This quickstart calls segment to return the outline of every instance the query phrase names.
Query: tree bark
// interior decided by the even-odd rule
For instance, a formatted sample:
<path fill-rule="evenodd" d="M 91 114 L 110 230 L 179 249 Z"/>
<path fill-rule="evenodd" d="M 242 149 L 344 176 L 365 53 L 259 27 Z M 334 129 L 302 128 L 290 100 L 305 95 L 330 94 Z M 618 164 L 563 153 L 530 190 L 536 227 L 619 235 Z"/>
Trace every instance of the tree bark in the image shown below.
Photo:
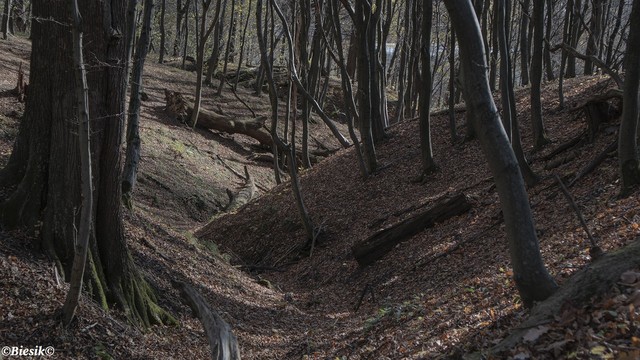
<path fill-rule="evenodd" d="M 78 140 L 81 170 L 81 179 L 82 207 L 77 241 L 70 278 L 70 287 L 63 308 L 63 324 L 68 327 L 73 318 L 77 307 L 84 276 L 91 228 L 91 219 L 93 204 L 93 191 L 91 161 L 90 128 L 89 117 L 89 92 L 84 64 L 83 49 L 83 34 L 81 28 L 81 16 L 79 12 L 77 0 L 72 0 L 72 11 L 74 23 L 72 32 L 73 40 L 73 54 L 75 70 L 75 82 L 78 107 Z"/>
<path fill-rule="evenodd" d="M 165 24 L 166 4 L 166 0 L 161 0 L 161 11 L 159 23 L 160 37 L 160 49 L 158 63 L 162 64 L 164 61 L 164 56 L 166 53 L 166 35 Z"/>
<path fill-rule="evenodd" d="M 68 280 L 75 251 L 74 241 L 75 225 L 79 216 L 75 211 L 82 207 L 81 195 L 68 189 L 80 188 L 80 162 L 77 137 L 69 126 L 69 119 L 74 118 L 76 106 L 75 96 L 76 90 L 70 55 L 72 39 L 67 28 L 53 22 L 41 21 L 32 24 L 33 50 L 30 75 L 30 87 L 23 121 L 11 158 L 24 160 L 27 165 L 23 172 L 20 167 L 9 166 L 10 171 L 3 171 L 4 176 L 20 179 L 18 186 L 0 205 L 0 219 L 7 228 L 22 227 L 33 230 L 38 227 L 40 236 L 35 239 L 37 248 L 42 248 Z M 127 44 L 125 30 L 126 0 L 113 0 L 102 4 L 79 2 L 80 11 L 85 19 L 92 19 L 83 24 L 85 52 L 92 54 L 87 64 L 92 70 L 86 74 L 89 87 L 89 113 L 101 115 L 91 120 L 93 129 L 90 142 L 93 168 L 94 204 L 91 210 L 93 226 L 90 237 L 87 271 L 84 283 L 88 292 L 105 309 L 112 303 L 122 307 L 126 315 L 132 322 L 146 326 L 151 324 L 175 321 L 165 311 L 158 307 L 155 295 L 136 268 L 125 241 L 121 205 L 121 148 L 125 109 L 126 81 L 127 74 L 124 67 L 115 65 L 126 63 Z M 63 0 L 33 1 L 33 17 L 71 22 L 67 2 Z"/>
<path fill-rule="evenodd" d="M 545 132 L 542 114 L 541 92 L 543 53 L 544 12 L 545 0 L 534 0 L 533 11 L 533 24 L 534 28 L 533 45 L 533 49 L 530 78 L 531 84 L 530 96 L 531 100 L 531 113 L 532 129 L 534 140 L 534 149 L 539 150 L 549 142 Z"/>
<path fill-rule="evenodd" d="M 542 260 L 530 206 L 517 160 L 505 133 L 492 97 L 487 78 L 484 48 L 478 23 L 469 0 L 445 0 L 445 5 L 452 16 L 453 24 L 459 39 L 461 53 L 460 57 L 464 72 L 465 100 L 473 121 L 480 143 L 496 183 L 496 188 L 499 196 L 504 217 L 515 282 L 525 306 L 531 306 L 534 301 L 544 300 L 557 289 L 557 285 L 546 269 Z"/>
<path fill-rule="evenodd" d="M 431 139 L 430 118 L 431 94 L 432 90 L 431 67 L 431 34 L 433 5 L 431 1 L 424 2 L 422 18 L 422 34 L 421 61 L 422 67 L 421 72 L 420 103 L 420 121 L 419 123 L 420 133 L 421 155 L 422 169 L 421 168 L 423 182 L 427 175 L 436 169 L 436 164 L 434 159 Z"/>
<path fill-rule="evenodd" d="M 524 0 L 521 4 L 522 9 L 521 14 L 521 24 L 519 38 L 520 36 L 520 55 L 521 77 L 521 83 L 523 87 L 529 84 L 529 65 L 530 57 L 529 50 L 530 48 L 527 35 L 529 26 L 530 12 L 530 6 L 531 0 Z"/>
<path fill-rule="evenodd" d="M 602 29 L 601 25 L 602 21 L 602 14 L 604 10 L 604 0 L 591 0 L 592 8 L 589 26 L 589 36 L 587 42 L 586 55 L 591 56 L 598 57 L 598 45 L 600 41 Z M 588 57 L 585 61 L 584 70 L 584 75 L 593 75 L 593 61 Z"/>
<path fill-rule="evenodd" d="M 143 27 L 137 45 L 132 75 L 131 92 L 128 111 L 128 119 L 126 135 L 126 151 L 122 185 L 123 198 L 130 205 L 131 195 L 135 187 L 140 157 L 140 151 L 141 143 L 139 125 L 142 82 L 142 76 L 151 38 L 151 24 L 153 16 L 154 0 L 144 0 L 144 8 Z"/>

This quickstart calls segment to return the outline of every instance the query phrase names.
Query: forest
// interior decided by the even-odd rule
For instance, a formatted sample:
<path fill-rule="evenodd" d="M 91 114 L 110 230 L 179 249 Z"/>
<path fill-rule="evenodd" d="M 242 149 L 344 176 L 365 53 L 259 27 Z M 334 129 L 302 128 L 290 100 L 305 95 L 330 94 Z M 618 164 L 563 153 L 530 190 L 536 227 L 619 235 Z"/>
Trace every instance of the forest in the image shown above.
<path fill-rule="evenodd" d="M 0 359 L 26 356 L 68 359 L 370 359 L 640 359 L 640 124 L 640 0 L 299 0 L 3 0 L 0 9 Z"/>

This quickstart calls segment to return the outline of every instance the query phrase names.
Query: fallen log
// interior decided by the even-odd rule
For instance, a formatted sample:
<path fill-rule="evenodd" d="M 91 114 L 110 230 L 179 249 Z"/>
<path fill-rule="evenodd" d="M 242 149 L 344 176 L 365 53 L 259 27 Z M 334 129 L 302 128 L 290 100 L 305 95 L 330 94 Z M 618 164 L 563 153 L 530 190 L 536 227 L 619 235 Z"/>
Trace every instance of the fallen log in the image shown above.
<path fill-rule="evenodd" d="M 210 110 L 205 109 L 201 109 L 198 117 L 197 126 L 203 128 L 220 131 L 232 134 L 238 133 L 246 135 L 255 139 L 263 146 L 271 147 L 273 143 L 270 133 L 266 130 L 265 123 L 267 117 L 262 116 L 257 118 L 245 117 L 236 117 L 220 114 Z M 193 108 L 193 104 L 185 99 L 180 93 L 165 89 L 165 95 L 167 110 L 173 115 L 181 121 L 185 121 L 190 118 Z"/>
<path fill-rule="evenodd" d="M 244 167 L 245 175 L 245 184 L 235 195 L 229 190 L 227 188 L 227 193 L 230 199 L 229 204 L 225 208 L 225 212 L 231 212 L 236 210 L 247 203 L 252 200 L 254 195 L 256 191 L 256 187 L 255 183 L 253 179 L 250 175 L 246 166 Z"/>
<path fill-rule="evenodd" d="M 231 328 L 209 305 L 201 294 L 196 290 L 187 284 L 180 282 L 173 284 L 177 287 L 181 295 L 195 314 L 201 321 L 211 348 L 211 355 L 213 360 L 240 360 L 240 353 L 238 344 L 236 338 L 232 332 Z"/>
<path fill-rule="evenodd" d="M 195 237 L 200 238 L 209 234 L 214 230 L 214 224 L 216 219 L 223 215 L 237 210 L 252 200 L 256 191 L 256 186 L 246 167 L 244 169 L 245 173 L 245 183 L 241 189 L 235 194 L 229 189 L 226 190 L 229 198 L 229 204 L 224 208 L 224 212 L 216 214 L 207 224 L 194 232 Z"/>
<path fill-rule="evenodd" d="M 424 230 L 433 226 L 437 223 L 452 217 L 466 212 L 471 209 L 471 204 L 467 196 L 463 194 L 457 194 L 452 197 L 439 201 L 429 209 L 399 223 L 378 232 L 367 239 L 352 246 L 352 253 L 360 266 L 365 266 L 370 264 L 381 258 L 390 251 L 398 244 L 405 241 Z"/>

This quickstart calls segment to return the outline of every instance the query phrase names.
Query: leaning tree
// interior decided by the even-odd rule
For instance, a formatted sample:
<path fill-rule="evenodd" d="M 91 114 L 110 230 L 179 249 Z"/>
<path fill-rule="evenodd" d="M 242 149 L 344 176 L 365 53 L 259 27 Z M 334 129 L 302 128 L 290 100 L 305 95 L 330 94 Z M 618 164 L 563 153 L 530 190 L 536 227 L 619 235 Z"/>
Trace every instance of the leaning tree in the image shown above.
<path fill-rule="evenodd" d="M 479 24 L 470 0 L 445 0 L 445 5 L 451 15 L 452 23 L 459 41 L 461 65 L 464 74 L 463 81 L 465 101 L 472 115 L 472 120 L 481 146 L 495 180 L 504 218 L 515 283 L 525 306 L 531 306 L 534 301 L 544 300 L 557 289 L 557 285 L 546 269 L 542 260 L 528 197 L 518 163 L 502 124 L 489 87 L 485 50 Z"/>
<path fill-rule="evenodd" d="M 78 134 L 77 103 L 72 55 L 71 2 L 62 0 L 34 0 L 32 5 L 33 17 L 41 20 L 32 23 L 32 47 L 29 91 L 25 112 L 9 163 L 0 173 L 0 185 L 11 190 L 0 205 L 0 220 L 6 228 L 29 228 L 35 235 L 36 246 L 43 250 L 55 263 L 59 271 L 68 279 L 74 255 L 74 241 L 81 211 L 80 180 L 80 157 L 78 149 Z M 125 240 L 121 206 L 121 146 L 124 121 L 127 67 L 126 20 L 127 0 L 106 0 L 102 2 L 80 2 L 80 12 L 87 21 L 80 23 L 84 33 L 87 74 L 89 111 L 91 115 L 91 160 L 93 168 L 93 204 L 88 259 L 85 271 L 85 289 L 106 309 L 109 305 L 118 304 L 132 321 L 145 325 L 173 321 L 169 315 L 157 305 L 154 293 L 135 266 Z"/>

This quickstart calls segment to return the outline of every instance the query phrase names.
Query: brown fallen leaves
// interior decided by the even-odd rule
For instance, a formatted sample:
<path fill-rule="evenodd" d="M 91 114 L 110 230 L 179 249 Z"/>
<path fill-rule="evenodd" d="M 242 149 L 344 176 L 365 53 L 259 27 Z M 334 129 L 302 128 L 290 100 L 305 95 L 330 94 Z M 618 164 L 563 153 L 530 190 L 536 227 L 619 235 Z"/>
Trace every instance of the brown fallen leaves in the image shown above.
<path fill-rule="evenodd" d="M 566 304 L 560 314 L 552 323 L 538 326 L 531 329 L 525 334 L 522 344 L 507 354 L 502 355 L 518 359 L 553 359 L 557 358 L 572 359 L 640 359 L 640 271 L 635 270 L 623 273 L 618 284 L 612 288 L 610 292 L 600 300 L 591 305 L 575 309 L 571 304 Z"/>

